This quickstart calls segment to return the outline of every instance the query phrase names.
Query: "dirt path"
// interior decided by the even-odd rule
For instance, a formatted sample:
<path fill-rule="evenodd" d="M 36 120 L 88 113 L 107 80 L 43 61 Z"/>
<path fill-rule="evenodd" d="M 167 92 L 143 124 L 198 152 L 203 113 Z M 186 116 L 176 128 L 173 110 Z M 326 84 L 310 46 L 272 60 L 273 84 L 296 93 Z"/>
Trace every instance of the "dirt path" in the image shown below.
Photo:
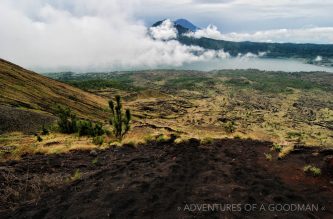
<path fill-rule="evenodd" d="M 34 158 L 28 157 L 17 163 L 3 164 L 1 168 L 22 168 L 29 159 L 31 169 L 35 173 L 42 174 L 48 171 L 65 174 L 71 173 L 77 168 L 84 174 L 81 179 L 55 189 L 50 189 L 41 197 L 39 201 L 22 204 L 14 211 L 3 211 L 3 218 L 208 218 L 333 218 L 333 187 L 329 182 L 330 178 L 324 171 L 322 176 L 318 178 L 303 175 L 303 166 L 307 163 L 315 163 L 322 166 L 323 155 L 314 156 L 311 152 L 303 152 L 299 154 L 292 154 L 283 160 L 266 161 L 263 153 L 269 151 L 271 144 L 247 140 L 226 140 L 217 141 L 210 144 L 200 145 L 198 141 L 192 140 L 187 143 L 176 145 L 169 143 L 148 145 L 135 149 L 126 147 L 120 150 L 109 150 L 99 153 L 96 158 L 90 156 L 88 152 L 76 152 L 70 155 L 59 155 L 49 157 L 38 155 L 38 161 L 33 162 Z M 275 209 L 280 207 L 279 203 L 284 204 L 284 208 L 293 205 L 302 204 L 309 205 L 311 209 L 294 211 Z M 206 204 L 217 204 L 214 209 L 208 209 Z M 267 209 L 259 210 L 262 205 Z M 92 159 L 99 161 L 93 164 Z"/>

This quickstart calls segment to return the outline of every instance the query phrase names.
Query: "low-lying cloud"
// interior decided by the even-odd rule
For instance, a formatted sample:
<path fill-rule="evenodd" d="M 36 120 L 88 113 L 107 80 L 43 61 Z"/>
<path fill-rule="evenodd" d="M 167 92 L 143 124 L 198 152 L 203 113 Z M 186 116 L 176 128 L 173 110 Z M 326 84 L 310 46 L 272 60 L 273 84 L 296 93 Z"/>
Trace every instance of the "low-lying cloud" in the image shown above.
<path fill-rule="evenodd" d="M 187 63 L 216 58 L 228 58 L 230 55 L 222 50 L 220 51 L 206 50 L 197 46 L 185 46 L 175 40 L 177 33 L 170 20 L 166 20 L 160 27 L 147 29 L 143 21 L 136 18 L 139 13 L 141 17 L 152 11 L 160 16 L 175 16 L 170 9 L 175 7 L 183 15 L 192 14 L 195 18 L 197 13 L 207 14 L 211 9 L 222 10 L 226 7 L 237 6 L 239 1 L 208 1 L 193 1 L 183 0 L 179 1 L 125 0 L 120 1 L 114 0 L 101 0 L 97 1 L 87 0 L 0 0 L 0 12 L 1 16 L 0 23 L 0 57 L 34 70 L 41 71 L 109 71 L 118 69 L 143 68 L 156 68 L 162 66 L 179 66 Z M 300 29 L 284 29 L 264 31 L 249 33 L 224 33 L 219 31 L 217 27 L 211 25 L 190 35 L 192 37 L 206 37 L 217 39 L 240 41 L 247 40 L 265 42 L 333 42 L 333 28 L 316 27 Z M 185 13 L 182 7 L 190 8 Z M 217 2 L 224 2 L 218 7 Z M 251 56 L 251 54 L 246 54 L 241 57 Z M 169 11 L 162 14 L 164 9 Z M 152 6 L 154 10 L 147 6 Z M 215 11 L 215 15 L 220 14 Z"/>
<path fill-rule="evenodd" d="M 155 39 L 160 40 L 168 40 L 175 39 L 177 36 L 177 30 L 174 26 L 173 22 L 169 19 L 166 19 L 159 25 L 155 27 L 150 27 L 149 30 L 150 35 Z"/>
<path fill-rule="evenodd" d="M 160 27 L 150 29 L 148 34 L 147 29 L 143 23 L 131 17 L 130 13 L 123 9 L 122 5 L 114 1 L 99 0 L 98 7 L 94 6 L 95 2 L 90 0 L 75 1 L 72 5 L 65 1 L 57 1 L 57 5 L 51 1 L 34 1 L 33 8 L 22 3 L 19 8 L 10 1 L 0 1 L 0 12 L 1 16 L 0 25 L 1 32 L 0 37 L 0 57 L 34 70 L 41 71 L 104 71 L 131 68 L 155 68 L 159 66 L 179 66 L 185 63 L 200 61 L 213 58 L 225 58 L 229 55 L 221 51 L 206 50 L 196 46 L 184 46 L 174 39 L 177 33 L 171 24 L 170 20 L 166 20 Z"/>
<path fill-rule="evenodd" d="M 259 31 L 252 33 L 224 33 L 220 32 L 216 26 L 212 25 L 208 25 L 207 27 L 199 30 L 195 32 L 186 33 L 187 36 L 196 38 L 200 38 L 204 37 L 218 40 L 239 41 L 268 42 L 276 42 L 283 43 L 287 42 L 298 43 L 333 43 L 333 27 L 315 27 L 295 29 L 280 29 L 263 31 Z"/>

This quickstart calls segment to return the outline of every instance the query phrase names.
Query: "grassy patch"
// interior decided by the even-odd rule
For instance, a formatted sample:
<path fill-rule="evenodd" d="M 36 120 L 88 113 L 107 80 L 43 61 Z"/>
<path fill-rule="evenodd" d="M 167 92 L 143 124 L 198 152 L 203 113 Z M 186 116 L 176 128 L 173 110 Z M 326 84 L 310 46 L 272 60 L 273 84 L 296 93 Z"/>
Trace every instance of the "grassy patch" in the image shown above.
<path fill-rule="evenodd" d="M 310 165 L 306 165 L 303 169 L 304 172 L 312 175 L 313 176 L 320 176 L 321 174 L 321 169 L 317 167 Z"/>
<path fill-rule="evenodd" d="M 276 143 L 273 143 L 273 145 L 271 149 L 271 151 L 279 152 L 279 154 L 282 150 L 284 148 L 280 145 Z"/>
<path fill-rule="evenodd" d="M 308 80 L 298 77 L 298 75 L 289 73 L 281 72 L 264 72 L 253 70 L 247 71 L 234 71 L 230 73 L 222 71 L 219 75 L 223 76 L 227 76 L 229 79 L 224 82 L 228 85 L 235 86 L 241 88 L 250 88 L 264 92 L 273 93 L 282 93 L 280 92 L 288 93 L 292 92 L 292 89 L 309 90 L 314 89 L 327 90 L 326 87 L 312 81 Z"/>

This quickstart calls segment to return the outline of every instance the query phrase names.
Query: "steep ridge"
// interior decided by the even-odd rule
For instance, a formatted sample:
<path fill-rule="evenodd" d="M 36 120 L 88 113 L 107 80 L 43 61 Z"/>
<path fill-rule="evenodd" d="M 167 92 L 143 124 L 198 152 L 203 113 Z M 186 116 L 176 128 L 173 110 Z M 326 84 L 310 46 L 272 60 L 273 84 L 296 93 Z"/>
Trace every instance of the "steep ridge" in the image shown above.
<path fill-rule="evenodd" d="M 54 114 L 55 112 L 55 106 L 58 104 L 67 106 L 77 113 L 79 117 L 95 120 L 103 120 L 107 117 L 104 109 L 107 105 L 107 101 L 101 97 L 49 78 L 23 68 L 0 58 L 0 105 L 4 105 L 16 108 L 14 109 L 34 110 L 34 112 Z"/>

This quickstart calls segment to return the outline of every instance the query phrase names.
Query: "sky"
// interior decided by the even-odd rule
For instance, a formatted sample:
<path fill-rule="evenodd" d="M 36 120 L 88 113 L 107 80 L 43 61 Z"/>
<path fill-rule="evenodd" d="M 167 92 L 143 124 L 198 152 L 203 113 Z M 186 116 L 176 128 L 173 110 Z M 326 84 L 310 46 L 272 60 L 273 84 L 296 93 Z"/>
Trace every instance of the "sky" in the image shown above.
<path fill-rule="evenodd" d="M 0 0 L 0 57 L 30 69 L 42 72 L 59 71 L 101 71 L 112 70 L 124 66 L 133 68 L 142 67 L 152 68 L 160 66 L 179 66 L 185 63 L 214 58 L 228 58 L 228 54 L 223 51 L 211 51 L 200 48 L 181 45 L 174 39 L 175 33 L 170 22 L 178 18 L 185 18 L 203 29 L 188 36 L 197 38 L 204 37 L 236 41 L 282 42 L 309 43 L 333 43 L 333 0 L 181 0 L 85 0 Z M 156 21 L 170 18 L 160 29 L 146 29 Z"/>

